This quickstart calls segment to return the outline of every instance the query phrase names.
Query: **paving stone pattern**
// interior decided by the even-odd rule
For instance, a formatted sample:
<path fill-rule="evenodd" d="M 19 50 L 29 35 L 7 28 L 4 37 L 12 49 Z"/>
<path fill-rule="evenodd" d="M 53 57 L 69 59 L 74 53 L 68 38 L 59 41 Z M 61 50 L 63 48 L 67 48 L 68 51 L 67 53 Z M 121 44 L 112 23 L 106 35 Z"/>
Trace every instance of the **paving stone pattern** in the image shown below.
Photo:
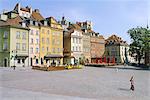
<path fill-rule="evenodd" d="M 29 67 L 27 68 L 16 68 L 16 71 L 11 68 L 2 68 L 4 67 L 0 68 L 0 100 L 150 100 L 150 71 L 144 70 L 124 69 L 120 69 L 116 70 L 116 68 L 104 68 L 90 67 L 86 67 L 82 69 L 67 70 L 61 71 L 53 71 L 49 72 L 43 71 L 33 70 Z M 135 91 L 131 91 L 129 90 L 130 86 L 130 78 L 133 74 L 134 78 L 135 88 Z M 119 66 L 122 67 L 124 66 Z"/>

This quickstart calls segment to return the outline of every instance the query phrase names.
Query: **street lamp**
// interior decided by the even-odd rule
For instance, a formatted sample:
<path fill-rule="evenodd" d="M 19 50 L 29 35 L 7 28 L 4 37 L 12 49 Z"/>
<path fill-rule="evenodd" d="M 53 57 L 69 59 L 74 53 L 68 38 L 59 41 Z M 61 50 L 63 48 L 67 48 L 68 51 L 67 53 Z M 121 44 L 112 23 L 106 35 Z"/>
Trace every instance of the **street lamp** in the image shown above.
<path fill-rule="evenodd" d="M 12 50 L 13 55 L 14 56 L 10 57 L 14 59 L 14 67 L 13 65 L 14 69 L 14 71 L 16 66 L 15 65 L 15 61 L 17 58 L 17 50 Z"/>

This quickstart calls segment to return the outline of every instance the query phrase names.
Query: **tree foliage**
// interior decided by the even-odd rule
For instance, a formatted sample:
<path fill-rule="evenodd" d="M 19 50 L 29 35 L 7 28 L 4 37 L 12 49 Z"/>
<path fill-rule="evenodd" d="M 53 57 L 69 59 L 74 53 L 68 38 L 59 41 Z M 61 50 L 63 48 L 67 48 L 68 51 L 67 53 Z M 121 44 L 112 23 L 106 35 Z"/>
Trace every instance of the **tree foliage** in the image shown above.
<path fill-rule="evenodd" d="M 138 28 L 133 28 L 129 30 L 128 29 L 128 34 L 129 34 L 132 41 L 132 43 L 130 45 L 130 49 L 129 49 L 131 54 L 135 56 L 134 57 L 138 60 L 139 65 L 142 58 L 143 56 L 144 58 L 144 54 L 150 50 L 150 30 L 148 28 L 136 27 Z"/>

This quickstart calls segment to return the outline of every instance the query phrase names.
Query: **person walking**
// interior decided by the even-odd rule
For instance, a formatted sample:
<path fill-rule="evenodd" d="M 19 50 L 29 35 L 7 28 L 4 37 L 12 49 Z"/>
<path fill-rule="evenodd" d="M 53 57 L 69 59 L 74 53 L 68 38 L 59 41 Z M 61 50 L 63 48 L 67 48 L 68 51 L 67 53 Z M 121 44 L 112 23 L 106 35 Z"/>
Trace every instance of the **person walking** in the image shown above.
<path fill-rule="evenodd" d="M 130 80 L 131 85 L 130 90 L 134 91 L 135 90 L 134 86 L 134 82 L 133 75 Z"/>

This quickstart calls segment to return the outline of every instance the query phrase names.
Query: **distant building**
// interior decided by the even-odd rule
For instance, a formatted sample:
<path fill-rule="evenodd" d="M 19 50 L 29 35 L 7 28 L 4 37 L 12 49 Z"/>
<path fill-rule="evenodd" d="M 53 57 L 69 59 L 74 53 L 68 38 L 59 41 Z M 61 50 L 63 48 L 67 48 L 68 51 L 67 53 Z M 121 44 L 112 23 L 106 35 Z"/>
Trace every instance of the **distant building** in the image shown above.
<path fill-rule="evenodd" d="M 86 22 L 77 22 L 78 25 L 81 26 L 82 31 L 84 32 L 83 35 L 83 54 L 85 58 L 85 62 L 89 62 L 90 64 L 90 62 L 95 63 L 97 59 L 101 58 L 101 56 L 102 58 L 105 50 L 105 40 L 101 34 L 100 36 L 100 34 L 93 31 L 92 28 L 92 22 L 88 21 L 84 21 Z"/>
<path fill-rule="evenodd" d="M 81 29 L 83 32 L 83 59 L 84 63 L 90 63 L 91 61 L 91 41 L 90 43 L 91 39 L 91 33 L 90 35 L 89 30 L 93 29 L 92 28 L 92 22 L 88 21 L 84 21 L 86 22 L 77 22 L 77 23 L 81 28 Z"/>
<path fill-rule="evenodd" d="M 106 38 L 105 49 L 105 55 L 107 59 L 107 62 L 111 62 L 114 57 L 115 61 L 115 62 L 119 64 L 120 63 L 126 63 L 131 62 L 132 59 L 133 61 L 132 57 L 129 56 L 129 45 L 125 42 L 127 41 L 124 41 L 121 39 L 122 38 L 115 35 L 110 36 L 107 40 Z"/>
<path fill-rule="evenodd" d="M 90 38 L 91 40 L 90 35 L 91 34 L 86 33 L 88 32 L 83 32 L 83 55 L 84 59 L 83 57 L 84 63 L 90 63 L 91 61 L 91 53 L 90 55 L 91 51 L 91 45 Z"/>
<path fill-rule="evenodd" d="M 103 36 L 101 35 L 98 34 L 100 33 L 96 33 L 92 31 L 90 32 L 91 34 L 91 62 L 98 62 L 96 60 L 103 57 L 105 50 L 105 40 Z"/>
<path fill-rule="evenodd" d="M 80 26 L 76 24 L 70 23 L 72 22 L 67 22 L 64 18 L 63 16 L 61 23 L 63 27 L 64 31 L 64 64 L 74 64 L 72 65 L 76 64 L 81 63 L 83 58 L 83 31 L 82 31 Z"/>

